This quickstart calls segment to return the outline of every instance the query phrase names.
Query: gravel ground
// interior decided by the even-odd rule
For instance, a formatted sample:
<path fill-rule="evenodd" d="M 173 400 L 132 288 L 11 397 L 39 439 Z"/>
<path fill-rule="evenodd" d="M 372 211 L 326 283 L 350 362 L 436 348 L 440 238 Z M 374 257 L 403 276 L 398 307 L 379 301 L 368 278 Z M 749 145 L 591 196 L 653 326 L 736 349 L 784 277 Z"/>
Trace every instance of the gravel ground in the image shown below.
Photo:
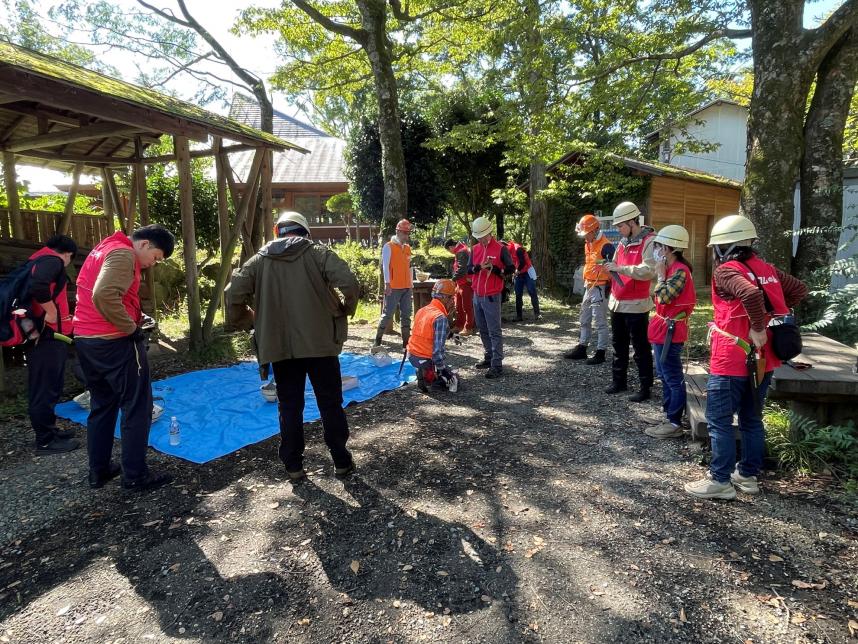
<path fill-rule="evenodd" d="M 150 462 L 175 474 L 174 485 L 145 495 L 123 493 L 116 484 L 94 492 L 85 485 L 85 452 L 34 459 L 26 419 L 15 417 L 0 420 L 0 642 L 425 642 L 846 642 L 858 625 L 858 512 L 823 482 L 769 474 L 760 497 L 740 496 L 736 502 L 698 502 L 681 492 L 681 484 L 704 473 L 702 447 L 682 440 L 660 442 L 643 435 L 642 428 L 660 421 L 659 406 L 600 394 L 609 377 L 609 365 L 590 367 L 558 358 L 572 343 L 574 326 L 569 312 L 549 306 L 545 321 L 506 326 L 506 377 L 491 382 L 470 367 L 482 354 L 478 337 L 453 348 L 453 362 L 465 378 L 460 394 L 422 394 L 410 385 L 348 410 L 358 474 L 345 484 L 334 479 L 318 422 L 307 426 L 309 482 L 292 487 L 277 460 L 275 438 L 200 467 L 152 452 Z M 354 324 L 346 350 L 365 350 L 373 328 Z M 170 360 L 155 369 L 162 375 L 182 369 Z"/>

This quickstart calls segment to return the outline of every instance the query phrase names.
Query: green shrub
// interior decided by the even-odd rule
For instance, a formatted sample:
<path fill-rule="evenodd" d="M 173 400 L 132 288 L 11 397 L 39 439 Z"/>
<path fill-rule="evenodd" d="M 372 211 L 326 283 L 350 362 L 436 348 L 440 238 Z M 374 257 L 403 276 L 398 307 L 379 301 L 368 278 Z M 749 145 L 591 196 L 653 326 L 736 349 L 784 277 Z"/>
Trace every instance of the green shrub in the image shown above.
<path fill-rule="evenodd" d="M 799 416 L 780 407 L 768 406 L 764 414 L 767 444 L 772 455 L 776 457 L 781 466 L 804 473 L 818 472 L 826 470 L 846 483 L 847 487 L 854 490 L 858 482 L 858 431 L 851 420 L 845 425 L 834 425 L 822 426 L 814 420 Z M 790 426 L 795 424 L 795 438 Z"/>
<path fill-rule="evenodd" d="M 356 242 L 346 242 L 333 247 L 336 254 L 346 262 L 359 283 L 361 299 L 373 299 L 377 297 L 378 290 L 380 251 L 376 249 L 365 248 Z"/>

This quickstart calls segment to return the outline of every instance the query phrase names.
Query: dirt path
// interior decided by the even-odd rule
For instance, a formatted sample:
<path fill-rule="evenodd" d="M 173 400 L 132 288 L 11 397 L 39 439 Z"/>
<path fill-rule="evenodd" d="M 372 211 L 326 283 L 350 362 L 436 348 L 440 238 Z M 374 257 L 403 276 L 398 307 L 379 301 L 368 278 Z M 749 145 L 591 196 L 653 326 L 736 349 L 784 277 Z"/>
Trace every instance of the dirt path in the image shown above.
<path fill-rule="evenodd" d="M 40 459 L 30 457 L 26 422 L 6 418 L 0 425 L 0 642 L 484 642 L 847 642 L 850 620 L 858 620 L 858 517 L 854 508 L 788 479 L 768 479 L 763 496 L 726 503 L 698 503 L 681 493 L 681 483 L 702 473 L 700 450 L 685 441 L 658 442 L 641 434 L 645 425 L 659 421 L 659 406 L 601 396 L 610 369 L 571 363 L 557 357 L 569 344 L 572 325 L 569 314 L 550 309 L 544 323 L 507 326 L 507 376 L 489 382 L 469 368 L 482 354 L 476 337 L 454 350 L 454 362 L 466 377 L 462 393 L 422 395 L 412 385 L 348 410 L 359 475 L 345 485 L 334 479 L 317 422 L 307 428 L 309 482 L 293 489 L 277 460 L 274 439 L 200 467 L 153 453 L 153 462 L 175 473 L 175 485 L 146 496 L 128 496 L 112 485 L 95 492 L 85 487 L 85 452 Z M 353 327 L 348 349 L 364 349 L 371 328 Z"/>

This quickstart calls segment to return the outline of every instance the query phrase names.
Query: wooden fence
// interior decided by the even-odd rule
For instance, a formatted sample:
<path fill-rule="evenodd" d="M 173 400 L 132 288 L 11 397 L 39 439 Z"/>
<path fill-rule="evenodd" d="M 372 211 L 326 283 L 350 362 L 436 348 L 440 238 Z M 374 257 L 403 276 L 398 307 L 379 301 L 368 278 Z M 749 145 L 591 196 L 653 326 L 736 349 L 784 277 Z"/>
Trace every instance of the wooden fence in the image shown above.
<path fill-rule="evenodd" d="M 81 247 L 90 248 L 113 232 L 105 215 L 73 214 L 68 235 Z M 24 229 L 24 238 L 28 241 L 44 243 L 48 238 L 55 234 L 64 213 L 43 211 L 21 210 Z M 11 218 L 8 209 L 0 209 L 0 239 L 12 239 L 12 234 Z"/>

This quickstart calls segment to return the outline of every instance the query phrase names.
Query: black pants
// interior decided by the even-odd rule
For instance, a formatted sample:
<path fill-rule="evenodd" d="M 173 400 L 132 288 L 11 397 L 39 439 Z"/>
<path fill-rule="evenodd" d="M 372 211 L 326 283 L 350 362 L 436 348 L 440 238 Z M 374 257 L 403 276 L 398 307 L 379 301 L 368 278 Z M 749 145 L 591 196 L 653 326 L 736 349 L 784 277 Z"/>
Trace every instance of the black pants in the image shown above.
<path fill-rule="evenodd" d="M 627 372 L 629 364 L 629 349 L 630 341 L 634 349 L 634 359 L 637 366 L 641 387 L 650 388 L 653 383 L 653 362 L 651 346 L 647 336 L 649 313 L 629 313 L 611 312 L 612 339 L 614 354 L 612 366 L 612 379 L 616 384 L 627 385 Z"/>
<path fill-rule="evenodd" d="M 304 394 L 306 378 L 309 377 L 322 419 L 325 442 L 329 449 L 336 467 L 346 467 L 352 463 L 352 457 L 346 446 L 349 435 L 348 423 L 343 409 L 342 382 L 339 360 L 336 356 L 282 360 L 272 363 L 278 393 L 281 440 L 279 456 L 288 471 L 297 471 L 302 468 L 305 445 L 303 426 Z"/>
<path fill-rule="evenodd" d="M 90 471 L 105 473 L 109 467 L 117 418 L 121 409 L 120 431 L 122 452 L 121 460 L 123 480 L 129 482 L 139 481 L 147 475 L 146 454 L 153 406 L 149 367 L 144 343 L 126 337 L 113 340 L 80 338 L 75 341 L 80 364 L 91 396 L 87 428 L 87 442 Z"/>
<path fill-rule="evenodd" d="M 65 366 L 68 354 L 68 345 L 58 340 L 46 337 L 27 350 L 28 380 L 28 411 L 32 426 L 35 432 L 37 446 L 45 446 L 53 440 L 56 427 L 55 407 L 63 391 Z"/>

